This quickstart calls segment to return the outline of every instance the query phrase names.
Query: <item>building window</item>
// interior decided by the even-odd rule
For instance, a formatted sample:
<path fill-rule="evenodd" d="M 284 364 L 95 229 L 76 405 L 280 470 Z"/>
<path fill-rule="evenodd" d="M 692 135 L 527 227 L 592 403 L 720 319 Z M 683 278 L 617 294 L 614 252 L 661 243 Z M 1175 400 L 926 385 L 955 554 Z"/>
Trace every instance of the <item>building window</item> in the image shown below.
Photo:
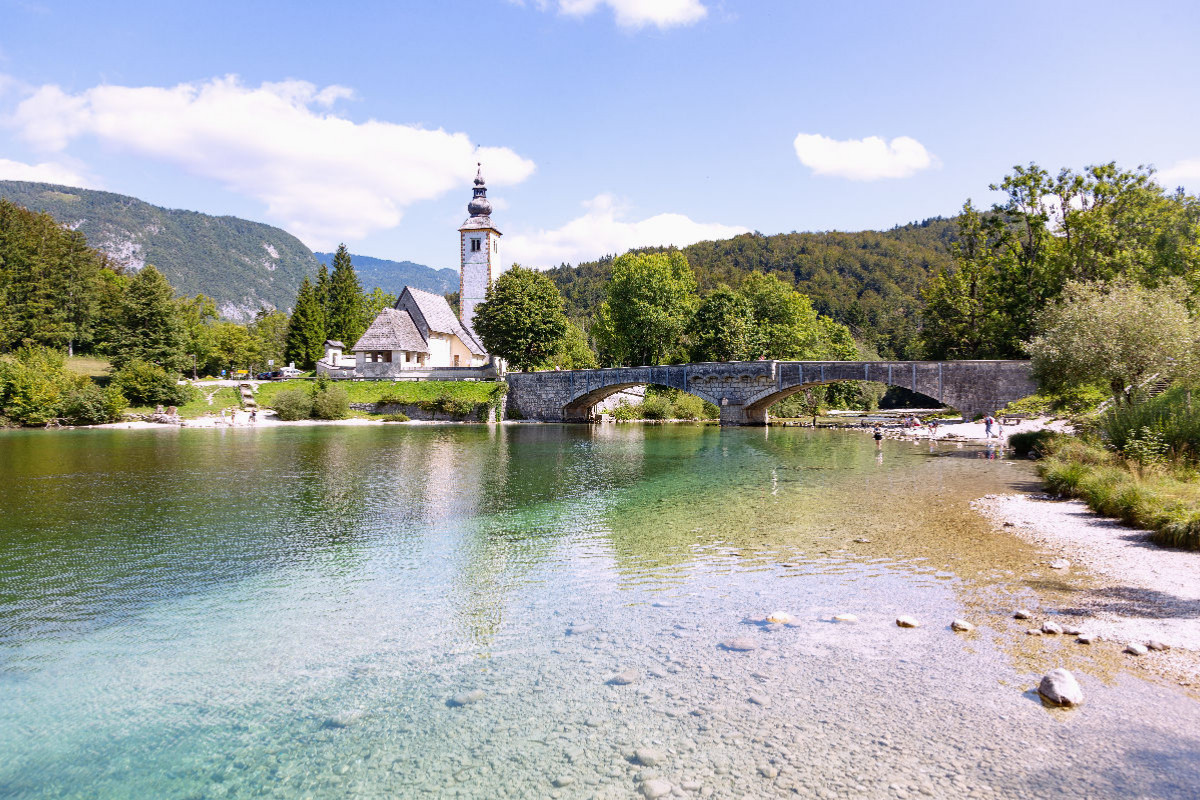
<path fill-rule="evenodd" d="M 498 240 L 494 240 L 494 252 L 498 253 Z"/>
<path fill-rule="evenodd" d="M 470 248 L 472 252 L 477 252 L 481 251 L 481 240 L 477 238 L 471 239 L 471 246 Z"/>

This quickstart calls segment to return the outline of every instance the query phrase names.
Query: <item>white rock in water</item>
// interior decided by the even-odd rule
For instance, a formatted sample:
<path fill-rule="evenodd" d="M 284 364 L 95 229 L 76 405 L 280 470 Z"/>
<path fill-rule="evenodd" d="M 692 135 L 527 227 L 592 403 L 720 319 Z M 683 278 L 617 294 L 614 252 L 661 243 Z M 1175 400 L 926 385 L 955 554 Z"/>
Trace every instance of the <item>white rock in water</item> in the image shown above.
<path fill-rule="evenodd" d="M 636 682 L 639 678 L 639 672 L 633 668 L 629 668 L 611 677 L 607 682 L 612 685 L 628 685 Z"/>
<path fill-rule="evenodd" d="M 1147 647 L 1138 643 L 1128 643 L 1124 651 L 1125 653 L 1137 656 L 1145 655 L 1148 651 Z"/>
<path fill-rule="evenodd" d="M 1041 629 L 1043 633 L 1055 635 L 1063 633 L 1063 628 L 1055 622 L 1047 622 L 1042 625 Z"/>
<path fill-rule="evenodd" d="M 859 620 L 857 616 L 853 614 L 838 614 L 833 617 L 834 622 L 841 623 L 857 623 Z"/>
<path fill-rule="evenodd" d="M 469 692 L 461 693 L 454 696 L 450 699 L 449 704 L 453 707 L 459 707 L 475 703 L 484 699 L 485 693 L 483 690 L 477 689 Z"/>
<path fill-rule="evenodd" d="M 1170 645 L 1157 640 L 1151 640 L 1146 642 L 1146 646 L 1149 650 L 1160 651 L 1165 651 L 1170 649 Z"/>
<path fill-rule="evenodd" d="M 967 621 L 960 619 L 956 619 L 951 622 L 950 626 L 953 631 L 960 632 L 969 632 L 974 630 L 975 626 Z"/>
<path fill-rule="evenodd" d="M 649 800 L 653 800 L 671 793 L 673 787 L 667 780 L 656 778 L 643 782 L 641 789 L 643 796 Z"/>
<path fill-rule="evenodd" d="M 920 622 L 913 617 L 909 616 L 901 616 L 896 619 L 896 625 L 903 628 L 915 628 L 920 627 Z"/>
<path fill-rule="evenodd" d="M 1063 706 L 1073 706 L 1081 704 L 1084 698 L 1081 688 L 1072 673 L 1065 668 L 1057 668 L 1044 676 L 1038 688 L 1039 694 L 1052 703 Z"/>
<path fill-rule="evenodd" d="M 650 767 L 657 766 L 665 760 L 665 756 L 662 752 L 652 748 L 637 748 L 635 751 L 635 757 L 639 764 Z"/>
<path fill-rule="evenodd" d="M 1027 610 L 1023 609 L 1019 609 L 1013 613 L 1014 618 L 1020 620 L 1027 620 L 1032 618 L 1032 614 Z"/>
<path fill-rule="evenodd" d="M 734 651 L 751 651 L 757 649 L 758 645 L 754 640 L 748 637 L 736 637 L 736 638 L 724 641 L 720 644 L 724 649 Z"/>
<path fill-rule="evenodd" d="M 1082 632 L 1079 628 L 1072 626 L 1063 626 L 1062 631 L 1063 634 L 1071 636 L 1079 636 Z"/>
<path fill-rule="evenodd" d="M 573 783 L 574 778 L 564 775 L 554 778 L 552 782 L 555 787 L 560 788 L 565 787 Z"/>
<path fill-rule="evenodd" d="M 792 622 L 795 618 L 790 614 L 784 611 L 775 611 L 766 617 L 766 621 L 770 623 L 785 624 Z"/>
<path fill-rule="evenodd" d="M 769 696 L 761 693 L 756 693 L 748 695 L 748 700 L 752 703 L 761 706 L 766 706 L 770 705 L 771 701 Z"/>
<path fill-rule="evenodd" d="M 1089 645 L 1098 639 L 1097 635 L 1093 633 L 1080 633 L 1077 639 L 1078 643 Z"/>
<path fill-rule="evenodd" d="M 1051 562 L 1049 566 L 1053 569 L 1058 570 L 1064 570 L 1069 569 L 1071 565 L 1069 561 L 1065 559 L 1058 559 Z"/>
<path fill-rule="evenodd" d="M 1026 632 L 1027 635 L 1035 636 L 1039 636 L 1043 635 L 1043 631 L 1040 629 L 1034 628 L 1032 629 L 1027 629 Z"/>

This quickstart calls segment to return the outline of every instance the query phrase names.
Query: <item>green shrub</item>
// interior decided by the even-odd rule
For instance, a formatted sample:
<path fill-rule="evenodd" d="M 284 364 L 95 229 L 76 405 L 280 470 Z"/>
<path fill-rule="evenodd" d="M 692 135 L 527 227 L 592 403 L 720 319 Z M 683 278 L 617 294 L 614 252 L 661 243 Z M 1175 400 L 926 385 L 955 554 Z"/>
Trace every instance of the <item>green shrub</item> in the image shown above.
<path fill-rule="evenodd" d="M 344 419 L 348 417 L 350 413 L 348 393 L 341 386 L 327 385 L 322 388 L 318 388 L 313 392 L 311 404 L 311 416 L 316 419 L 331 420 Z"/>
<path fill-rule="evenodd" d="M 311 418 L 313 410 L 313 396 L 311 392 L 300 389 L 289 389 L 278 393 L 272 403 L 272 407 L 276 412 L 279 418 L 284 421 L 295 421 Z"/>
<path fill-rule="evenodd" d="M 63 421 L 75 425 L 89 425 L 109 423 L 120 420 L 127 405 L 126 399 L 116 387 L 103 388 L 89 380 L 80 384 L 66 394 L 62 401 L 58 412 Z"/>
<path fill-rule="evenodd" d="M 0 358 L 0 406 L 6 419 L 12 423 L 28 426 L 44 425 L 58 418 L 60 405 L 64 397 L 80 383 L 80 377 L 65 372 L 65 356 L 51 349 L 43 347 L 24 347 L 14 354 Z"/>
<path fill-rule="evenodd" d="M 383 417 L 383 421 L 388 422 L 406 422 L 410 421 L 410 417 L 402 413 L 395 413 Z"/>
<path fill-rule="evenodd" d="M 668 398 L 660 396 L 647 396 L 646 400 L 641 404 L 641 418 L 649 420 L 665 420 L 673 418 L 674 410 L 673 403 Z"/>
<path fill-rule="evenodd" d="M 1019 457 L 1031 455 L 1040 458 L 1052 451 L 1055 442 L 1061 435 L 1048 429 L 1024 432 L 1014 434 L 1009 437 L 1009 445 Z"/>
<path fill-rule="evenodd" d="M 197 390 L 189 384 L 180 384 L 177 375 L 170 373 L 160 366 L 140 359 L 133 359 L 120 368 L 113 376 L 112 383 L 132 405 L 157 406 L 183 405 L 196 397 Z"/>

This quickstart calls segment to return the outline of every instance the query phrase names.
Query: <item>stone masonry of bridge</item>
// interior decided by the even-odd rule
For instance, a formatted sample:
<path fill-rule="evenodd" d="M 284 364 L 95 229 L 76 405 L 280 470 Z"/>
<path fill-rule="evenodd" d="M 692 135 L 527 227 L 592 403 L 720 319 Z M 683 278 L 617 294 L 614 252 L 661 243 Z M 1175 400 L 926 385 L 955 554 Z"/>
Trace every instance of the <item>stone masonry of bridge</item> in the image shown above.
<path fill-rule="evenodd" d="M 720 362 L 660 366 L 521 373 L 508 373 L 507 418 L 540 421 L 585 422 L 592 418 L 594 405 L 616 392 L 640 385 L 657 385 L 681 390 L 719 406 L 721 425 L 764 425 L 768 420 L 769 406 L 808 387 L 848 380 L 873 381 L 908 389 L 928 396 L 959 411 L 967 419 L 990 412 L 1035 392 L 1029 361 L 990 361 L 924 362 L 900 361 L 778 361 Z"/>

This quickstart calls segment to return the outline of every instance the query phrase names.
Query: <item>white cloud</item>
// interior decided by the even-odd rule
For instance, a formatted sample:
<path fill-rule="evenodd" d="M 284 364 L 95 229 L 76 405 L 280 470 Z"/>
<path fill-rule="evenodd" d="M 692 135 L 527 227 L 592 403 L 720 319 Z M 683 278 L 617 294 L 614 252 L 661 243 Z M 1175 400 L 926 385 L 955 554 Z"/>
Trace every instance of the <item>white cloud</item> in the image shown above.
<path fill-rule="evenodd" d="M 507 236 L 503 245 L 504 264 L 519 263 L 525 266 L 543 268 L 595 259 L 607 254 L 620 254 L 635 247 L 666 245 L 684 246 L 700 241 L 728 238 L 749 231 L 742 227 L 711 223 L 698 223 L 681 214 L 663 213 L 638 221 L 623 221 L 621 211 L 610 194 L 601 194 L 584 204 L 588 212 L 556 229 Z"/>
<path fill-rule="evenodd" d="M 489 184 L 509 185 L 522 181 L 534 171 L 534 163 L 503 147 L 476 148 L 467 134 L 374 120 L 356 123 L 327 109 L 353 92 L 342 86 L 317 87 L 305 81 L 267 82 L 256 88 L 242 85 L 235 75 L 168 88 L 101 85 L 73 95 L 49 84 L 31 91 L 5 121 L 36 147 L 59 152 L 79 137 L 92 137 L 113 148 L 177 165 L 194 174 L 219 181 L 229 189 L 264 202 L 268 216 L 313 246 L 322 248 L 397 225 L 406 206 L 470 185 L 476 161 L 482 161 Z"/>
<path fill-rule="evenodd" d="M 50 183 L 85 188 L 97 188 L 96 182 L 69 167 L 54 162 L 46 162 L 31 164 L 0 158 L 0 180 L 11 180 Z"/>
<path fill-rule="evenodd" d="M 859 140 L 838 141 L 818 134 L 800 133 L 794 141 L 794 148 L 800 161 L 818 175 L 826 175 L 864 181 L 886 178 L 903 178 L 934 165 L 937 161 L 917 140 L 904 136 L 893 138 L 890 142 L 875 136 Z"/>
<path fill-rule="evenodd" d="M 1194 188 L 1200 185 L 1200 158 L 1180 160 L 1170 167 L 1158 172 L 1156 176 L 1157 181 L 1166 189 L 1172 190 L 1178 186 L 1185 184 Z"/>
<path fill-rule="evenodd" d="M 607 6 L 613 11 L 617 24 L 622 27 L 638 29 L 652 24 L 660 29 L 693 24 L 706 16 L 707 8 L 698 0 L 556 0 L 560 13 L 572 16 L 585 16 L 594 12 L 601 6 Z M 544 1 L 538 4 L 543 7 L 547 5 Z"/>

